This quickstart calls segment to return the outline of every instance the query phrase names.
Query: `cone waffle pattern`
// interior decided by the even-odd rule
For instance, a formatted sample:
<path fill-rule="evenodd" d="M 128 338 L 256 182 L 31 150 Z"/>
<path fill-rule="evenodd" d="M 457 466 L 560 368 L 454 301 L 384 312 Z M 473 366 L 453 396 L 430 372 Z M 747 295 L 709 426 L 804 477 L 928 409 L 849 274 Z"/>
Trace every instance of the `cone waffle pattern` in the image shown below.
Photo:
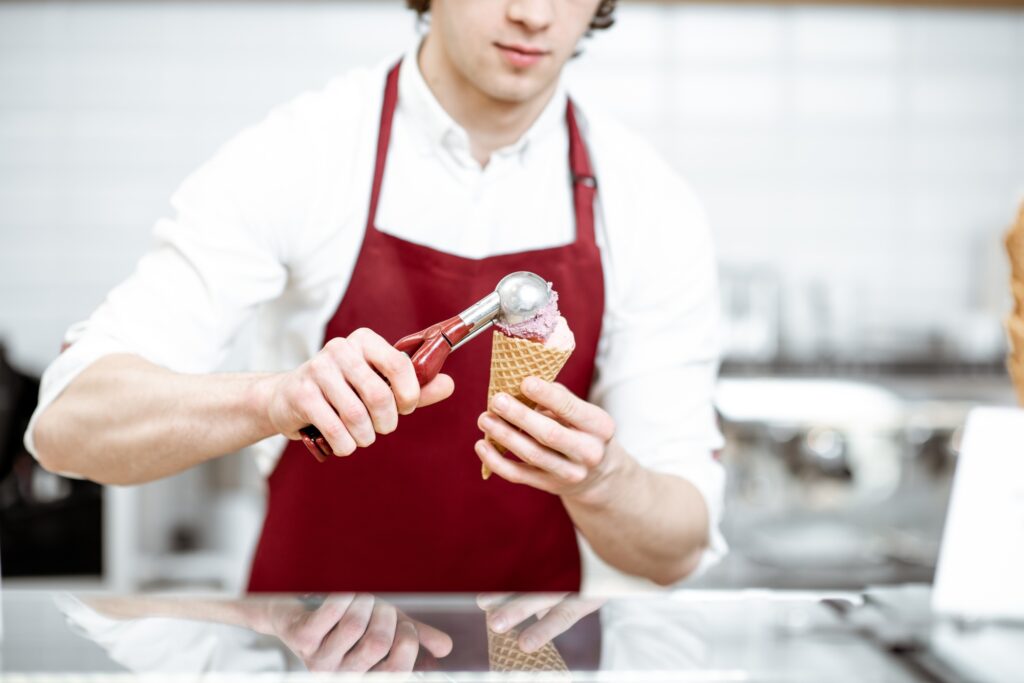
<path fill-rule="evenodd" d="M 537 672 L 556 673 L 561 675 L 554 676 L 549 680 L 571 681 L 572 677 L 565 662 L 553 644 L 549 642 L 535 652 L 527 653 L 520 649 L 517 643 L 519 632 L 516 628 L 501 635 L 488 628 L 488 653 L 490 670 L 496 672 Z"/>
<path fill-rule="evenodd" d="M 499 392 L 504 392 L 518 399 L 531 408 L 536 405 L 521 393 L 522 380 L 532 375 L 547 381 L 554 380 L 571 355 L 573 349 L 564 350 L 547 347 L 542 343 L 529 340 L 510 337 L 496 330 L 493 334 L 493 339 L 488 396 L 488 404 L 493 396 Z M 486 465 L 482 465 L 481 473 L 484 480 L 490 476 L 490 470 Z M 506 449 L 494 443 L 500 453 Z"/>
<path fill-rule="evenodd" d="M 1009 344 L 1008 370 L 1015 387 L 1020 405 L 1024 406 L 1024 205 L 1022 205 L 1016 222 L 1006 234 L 1005 244 L 1011 267 L 1011 289 L 1014 299 L 1014 309 L 1006 321 L 1006 325 Z"/>

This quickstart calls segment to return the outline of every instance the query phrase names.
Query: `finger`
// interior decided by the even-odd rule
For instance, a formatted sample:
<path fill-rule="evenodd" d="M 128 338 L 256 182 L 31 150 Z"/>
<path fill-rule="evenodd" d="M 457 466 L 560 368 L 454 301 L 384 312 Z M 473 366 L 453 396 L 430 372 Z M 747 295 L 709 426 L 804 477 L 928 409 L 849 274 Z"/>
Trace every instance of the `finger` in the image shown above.
<path fill-rule="evenodd" d="M 419 403 L 417 407 L 422 407 L 434 404 L 446 399 L 451 396 L 454 391 L 454 380 L 448 375 L 441 373 L 421 388 Z"/>
<path fill-rule="evenodd" d="M 311 629 L 319 633 L 320 637 L 317 641 L 318 646 L 326 635 L 331 631 L 345 614 L 355 597 L 353 593 L 335 594 L 327 596 L 318 608 L 308 613 L 305 622 Z"/>
<path fill-rule="evenodd" d="M 599 609 L 603 604 L 605 600 L 566 599 L 555 605 L 539 620 L 522 631 L 518 639 L 519 648 L 526 652 L 533 652 L 563 633 L 567 631 L 583 617 Z"/>
<path fill-rule="evenodd" d="M 384 339 L 375 333 L 367 333 L 366 335 L 357 337 L 356 341 L 362 349 L 365 359 L 387 379 L 397 411 L 401 415 L 411 414 L 419 402 L 421 389 L 410 357 L 392 346 Z"/>
<path fill-rule="evenodd" d="M 346 596 L 339 595 L 331 599 L 326 599 L 322 605 L 314 610 L 310 610 L 300 603 L 292 600 L 280 601 L 275 607 L 281 616 L 282 625 L 278 632 L 279 636 L 286 645 L 309 665 L 311 660 L 319 650 L 326 636 L 334 626 L 347 607 Z"/>
<path fill-rule="evenodd" d="M 516 593 L 481 593 L 476 598 L 476 602 L 479 607 L 484 610 L 492 609 L 503 603 L 513 598 Z"/>
<path fill-rule="evenodd" d="M 605 411 L 599 407 L 581 399 L 560 383 L 544 381 L 536 377 L 526 377 L 521 385 L 524 395 L 542 407 L 548 409 L 561 420 L 583 431 L 593 434 L 606 442 L 614 436 L 615 426 L 613 418 Z"/>
<path fill-rule="evenodd" d="M 416 626 L 407 618 L 399 618 L 395 632 L 394 642 L 391 647 L 390 653 L 387 657 L 371 668 L 371 671 L 398 672 L 407 672 L 412 671 L 419 652 L 419 638 Z"/>
<path fill-rule="evenodd" d="M 439 658 L 447 656 L 452 651 L 453 643 L 451 636 L 443 631 L 435 627 L 418 620 L 412 619 L 400 611 L 400 617 L 411 621 L 416 627 L 417 632 L 420 644 L 424 647 L 434 656 Z"/>
<path fill-rule="evenodd" d="M 476 452 L 481 461 L 488 466 L 491 471 L 507 481 L 513 483 L 527 485 L 551 493 L 555 493 L 559 485 L 558 481 L 550 474 L 525 463 L 517 463 L 503 456 L 489 443 L 483 440 L 478 440 L 475 445 Z"/>
<path fill-rule="evenodd" d="M 319 430 L 337 456 L 346 456 L 355 451 L 357 444 L 350 432 L 349 428 L 332 406 L 331 400 L 322 394 L 313 403 L 305 406 L 306 416 L 309 422 Z"/>
<path fill-rule="evenodd" d="M 492 611 L 488 615 L 488 626 L 497 633 L 504 633 L 542 610 L 551 609 L 563 601 L 568 593 L 554 593 L 552 594 L 531 594 L 518 597 Z"/>
<path fill-rule="evenodd" d="M 367 350 L 355 341 L 345 346 L 338 347 L 336 356 L 346 379 L 359 396 L 364 410 L 368 413 L 370 420 L 370 444 L 375 438 L 374 433 L 387 434 L 393 432 L 398 423 L 398 412 L 395 396 L 391 388 L 369 363 L 366 357 Z"/>
<path fill-rule="evenodd" d="M 351 384 L 352 376 L 358 374 L 357 367 L 362 366 L 364 371 L 374 376 L 378 382 L 384 383 L 368 366 L 352 345 L 342 340 L 333 340 L 323 348 L 326 353 L 323 362 L 315 358 L 312 364 L 314 377 L 325 393 L 332 406 L 359 447 L 366 447 L 375 441 L 375 428 L 362 398 L 358 395 Z"/>
<path fill-rule="evenodd" d="M 317 671 L 334 671 L 342 661 L 344 657 L 356 644 L 365 632 L 370 620 L 375 602 L 372 595 L 364 594 L 359 594 L 353 600 L 348 609 L 325 639 L 314 659 L 318 666 Z"/>
<path fill-rule="evenodd" d="M 574 484 L 583 481 L 588 473 L 588 468 L 581 464 L 573 462 L 564 456 L 538 443 L 532 436 L 520 431 L 501 418 L 491 413 L 483 413 L 477 424 L 491 440 L 504 446 L 525 462 L 539 469 L 549 473 L 566 482 Z"/>
<path fill-rule="evenodd" d="M 604 442 L 588 432 L 567 426 L 547 415 L 542 414 L 504 392 L 496 394 L 491 401 L 490 409 L 510 424 L 529 434 L 535 441 L 548 449 L 588 468 L 599 464 L 604 454 Z"/>
<path fill-rule="evenodd" d="M 386 658 L 391 649 L 395 636 L 397 624 L 397 609 L 392 605 L 378 601 L 375 605 L 365 632 L 356 646 L 351 649 L 343 658 L 338 671 L 365 672 Z"/>

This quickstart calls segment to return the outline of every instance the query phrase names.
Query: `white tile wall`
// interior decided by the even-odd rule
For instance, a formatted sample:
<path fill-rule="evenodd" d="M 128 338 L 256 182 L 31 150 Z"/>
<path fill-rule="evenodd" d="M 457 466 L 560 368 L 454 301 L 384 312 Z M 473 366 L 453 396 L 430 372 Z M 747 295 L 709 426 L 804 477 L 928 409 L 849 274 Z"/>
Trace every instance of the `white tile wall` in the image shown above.
<path fill-rule="evenodd" d="M 736 270 L 768 265 L 797 302 L 813 287 L 824 288 L 840 343 L 851 353 L 887 328 L 948 329 L 970 309 L 986 310 L 994 324 L 1005 305 L 998 237 L 1024 193 L 1024 11 L 637 4 L 620 6 L 617 26 L 595 36 L 569 72 L 574 92 L 604 106 L 651 137 L 698 189 L 714 221 L 722 261 Z M 179 181 L 231 135 L 275 104 L 325 81 L 331 74 L 399 50 L 415 36 L 415 19 L 399 2 L 101 2 L 0 2 L 0 334 L 23 366 L 39 371 L 55 353 L 65 326 L 90 312 L 108 288 L 129 272 Z M 786 337 L 799 340 L 814 317 L 792 315 Z"/>

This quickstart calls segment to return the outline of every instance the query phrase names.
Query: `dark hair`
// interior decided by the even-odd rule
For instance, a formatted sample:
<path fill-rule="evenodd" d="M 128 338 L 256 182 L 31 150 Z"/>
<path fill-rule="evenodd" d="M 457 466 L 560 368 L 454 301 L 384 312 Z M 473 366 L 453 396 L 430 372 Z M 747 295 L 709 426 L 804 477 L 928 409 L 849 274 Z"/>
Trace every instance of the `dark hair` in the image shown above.
<path fill-rule="evenodd" d="M 600 0 L 599 4 L 589 28 L 593 30 L 606 29 L 612 26 L 614 21 L 613 13 L 618 0 Z M 406 0 L 407 7 L 415 11 L 422 18 L 424 14 L 428 13 L 430 9 L 430 0 Z"/>

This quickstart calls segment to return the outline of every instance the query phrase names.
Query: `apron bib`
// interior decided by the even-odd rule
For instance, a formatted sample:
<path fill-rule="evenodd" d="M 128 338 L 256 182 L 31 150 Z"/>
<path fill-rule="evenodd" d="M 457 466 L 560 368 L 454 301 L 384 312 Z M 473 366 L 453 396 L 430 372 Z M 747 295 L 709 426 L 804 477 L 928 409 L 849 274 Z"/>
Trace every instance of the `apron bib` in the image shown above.
<path fill-rule="evenodd" d="M 451 355 L 442 370 L 454 378 L 456 391 L 449 399 L 401 417 L 397 430 L 349 456 L 318 463 L 298 440 L 289 442 L 268 481 L 269 492 L 266 517 L 252 566 L 248 590 L 256 592 L 314 592 L 337 591 L 398 592 L 576 591 L 580 588 L 580 559 L 574 527 L 559 497 L 496 477 L 483 481 L 473 443 L 483 437 L 475 422 L 486 407 L 491 347 L 489 330 Z M 576 349 L 557 379 L 580 397 L 586 397 L 591 386 L 604 306 L 604 283 L 600 253 L 595 241 L 593 200 L 597 190 L 588 155 L 575 121 L 572 102 L 568 103 L 569 158 L 576 222 L 576 239 L 569 245 L 475 259 L 463 258 L 391 236 L 374 225 L 398 93 L 398 64 L 388 73 L 382 110 L 375 169 L 364 239 L 347 290 L 326 328 L 324 342 L 366 326 L 390 341 L 447 318 L 492 291 L 500 279 L 512 271 L 529 270 L 549 280 L 560 295 L 560 308 L 575 333 Z"/>

